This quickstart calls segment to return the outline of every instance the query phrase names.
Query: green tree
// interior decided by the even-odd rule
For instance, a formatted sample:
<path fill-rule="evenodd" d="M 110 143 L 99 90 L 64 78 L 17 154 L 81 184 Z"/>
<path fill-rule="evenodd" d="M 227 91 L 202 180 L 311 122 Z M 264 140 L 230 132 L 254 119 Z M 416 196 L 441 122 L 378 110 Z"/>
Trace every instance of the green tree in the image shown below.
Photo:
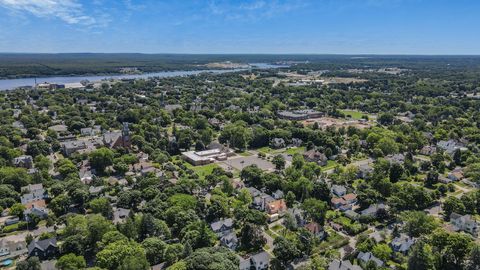
<path fill-rule="evenodd" d="M 23 218 L 23 214 L 26 209 L 26 207 L 20 203 L 15 203 L 10 207 L 9 214 L 13 216 L 16 216 L 20 218 Z"/>
<path fill-rule="evenodd" d="M 389 260 L 392 254 L 392 250 L 389 245 L 385 244 L 381 243 L 383 244 L 378 244 L 373 248 L 372 252 L 375 256 L 383 261 L 385 261 Z"/>
<path fill-rule="evenodd" d="M 58 269 L 63 270 L 71 270 L 82 269 L 86 268 L 86 264 L 85 260 L 82 256 L 78 256 L 72 253 L 71 253 L 64 255 L 58 259 L 55 265 Z"/>
<path fill-rule="evenodd" d="M 21 270 L 41 270 L 41 266 L 40 261 L 38 258 L 39 257 L 31 257 L 26 260 L 18 263 L 17 262 L 16 269 Z"/>
<path fill-rule="evenodd" d="M 125 258 L 136 257 L 140 258 L 141 261 L 146 260 L 145 250 L 141 245 L 133 241 L 130 240 L 124 241 L 118 241 L 107 245 L 104 249 L 97 253 L 97 258 L 96 263 L 99 267 L 113 270 L 119 268 L 123 263 Z"/>
<path fill-rule="evenodd" d="M 463 204 L 461 200 L 454 196 L 450 196 L 444 201 L 443 206 L 444 214 L 447 219 L 449 219 L 450 215 L 454 212 L 460 214 L 464 214 L 465 210 L 465 206 Z"/>
<path fill-rule="evenodd" d="M 90 165 L 97 170 L 101 172 L 104 172 L 105 168 L 113 164 L 114 154 L 115 153 L 111 150 L 103 147 L 96 150 L 90 153 L 89 158 Z"/>
<path fill-rule="evenodd" d="M 247 251 L 257 251 L 261 250 L 266 243 L 266 240 L 264 236 L 263 237 L 263 232 L 260 226 L 250 223 L 246 222 L 248 223 L 245 223 L 241 230 L 240 234 L 240 238 L 241 248 Z"/>
<path fill-rule="evenodd" d="M 285 162 L 286 164 L 285 158 L 281 155 L 275 155 L 273 159 L 272 158 L 272 162 L 275 166 L 276 170 L 283 170 L 285 167 Z"/>
<path fill-rule="evenodd" d="M 432 249 L 432 247 L 424 242 L 425 241 L 420 240 L 412 247 L 409 253 L 408 262 L 408 270 L 435 270 L 435 266 L 434 261 L 435 261 Z"/>
<path fill-rule="evenodd" d="M 147 259 L 151 265 L 155 265 L 158 264 L 164 260 L 164 253 L 167 247 L 167 244 L 159 238 L 155 237 L 151 237 L 153 238 L 148 238 L 143 241 L 142 245 L 145 250 Z"/>
<path fill-rule="evenodd" d="M 274 248 L 273 252 L 277 259 L 281 262 L 284 267 L 286 267 L 291 261 L 300 256 L 300 252 L 294 243 L 289 240 L 285 238 L 280 236 L 281 237 L 277 237 L 274 241 Z"/>
<path fill-rule="evenodd" d="M 185 259 L 187 268 L 187 270 L 223 270 L 238 269 L 239 260 L 236 254 L 226 248 L 222 247 L 212 247 L 208 248 L 202 248 L 197 250 L 192 253 L 192 255 Z"/>
<path fill-rule="evenodd" d="M 316 199 L 310 198 L 311 199 L 306 199 L 303 203 L 301 207 L 304 210 L 307 217 L 320 224 L 323 225 L 325 221 L 326 211 L 327 213 L 328 208 L 327 204 L 324 202 Z"/>
<path fill-rule="evenodd" d="M 99 198 L 96 198 L 90 201 L 89 204 L 90 208 L 91 208 L 93 213 L 97 213 L 102 215 L 107 218 L 111 218 L 113 214 L 112 206 L 111 205 L 107 198 L 103 197 Z"/>
<path fill-rule="evenodd" d="M 412 211 L 408 212 L 404 212 L 400 215 L 402 220 L 405 224 L 404 227 L 404 231 L 409 235 L 413 237 L 418 237 L 425 234 L 429 234 L 439 226 L 438 222 L 436 220 L 433 216 L 427 214 L 422 211 Z"/>

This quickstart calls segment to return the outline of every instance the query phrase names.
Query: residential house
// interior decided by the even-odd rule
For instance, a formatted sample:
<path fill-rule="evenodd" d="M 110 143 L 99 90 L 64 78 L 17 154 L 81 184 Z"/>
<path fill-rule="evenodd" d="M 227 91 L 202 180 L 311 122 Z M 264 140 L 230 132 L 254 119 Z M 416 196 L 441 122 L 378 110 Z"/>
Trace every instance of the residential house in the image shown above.
<path fill-rule="evenodd" d="M 463 144 L 454 140 L 450 140 L 446 141 L 442 140 L 437 143 L 437 147 L 445 151 L 447 154 L 452 155 L 457 150 L 462 150 L 460 151 L 466 150 L 466 149 Z"/>
<path fill-rule="evenodd" d="M 48 217 L 49 211 L 46 207 L 46 204 L 45 200 L 39 200 L 24 204 L 25 208 L 26 208 L 23 213 L 24 217 L 27 222 L 30 221 L 30 215 L 34 215 L 40 218 L 40 219 L 44 219 Z"/>
<path fill-rule="evenodd" d="M 447 177 L 453 181 L 459 181 L 463 179 L 464 177 L 463 169 L 459 167 L 457 167 L 449 173 Z"/>
<path fill-rule="evenodd" d="M 322 226 L 315 222 L 311 222 L 305 225 L 305 229 L 309 231 L 316 237 L 322 240 L 327 236 L 327 234 Z"/>
<path fill-rule="evenodd" d="M 372 174 L 374 170 L 372 166 L 369 164 L 362 164 L 358 166 L 358 170 L 357 177 L 358 177 L 362 179 L 368 179 L 368 177 Z"/>
<path fill-rule="evenodd" d="M 429 145 L 427 145 L 423 147 L 419 152 L 421 154 L 426 156 L 430 156 L 436 153 L 437 151 L 437 147 L 435 146 Z"/>
<path fill-rule="evenodd" d="M 346 194 L 342 197 L 346 202 L 348 204 L 352 204 L 352 205 L 357 203 L 357 195 L 353 193 L 350 193 Z"/>
<path fill-rule="evenodd" d="M 67 156 L 69 156 L 74 153 L 81 150 L 85 150 L 89 148 L 89 147 L 86 141 L 78 140 L 72 140 L 68 141 L 60 142 L 60 145 L 62 149 L 62 152 Z"/>
<path fill-rule="evenodd" d="M 348 210 L 344 212 L 344 215 L 348 218 L 352 220 L 358 220 L 360 216 L 359 214 L 352 210 Z"/>
<path fill-rule="evenodd" d="M 28 155 L 25 155 L 21 156 L 14 158 L 13 164 L 17 167 L 20 167 L 28 169 L 32 169 L 33 167 L 33 160 L 32 156 Z"/>
<path fill-rule="evenodd" d="M 328 158 L 324 154 L 317 150 L 312 149 L 305 152 L 303 154 L 304 159 L 308 162 L 314 162 L 321 166 L 326 166 L 328 162 Z"/>
<path fill-rule="evenodd" d="M 30 257 L 34 256 L 39 258 L 40 260 L 44 260 L 53 258 L 58 255 L 59 251 L 56 238 L 48 238 L 50 239 L 38 240 L 33 240 L 28 246 L 28 256 Z"/>
<path fill-rule="evenodd" d="M 456 213 L 452 213 L 450 216 L 450 222 L 453 226 L 454 231 L 463 231 L 468 233 L 476 237 L 478 234 L 478 223 L 473 219 L 471 215 L 463 215 L 463 216 Z"/>
<path fill-rule="evenodd" d="M 376 216 L 378 211 L 381 209 L 386 210 L 386 205 L 385 205 L 381 203 L 379 204 L 373 204 L 371 205 L 367 208 L 361 211 L 361 215 L 363 216 L 367 216 L 374 217 Z"/>
<path fill-rule="evenodd" d="M 113 223 L 115 224 L 119 224 L 125 222 L 125 221 L 129 216 L 131 211 L 129 209 L 121 208 L 114 208 L 113 211 Z"/>
<path fill-rule="evenodd" d="M 227 218 L 229 219 L 225 219 L 215 222 L 211 223 L 210 226 L 213 232 L 217 234 L 219 237 L 222 236 L 226 235 L 232 232 L 233 232 L 233 219 L 231 218 Z"/>
<path fill-rule="evenodd" d="M 329 270 L 362 270 L 362 268 L 361 267 L 357 265 L 353 265 L 350 261 L 346 260 L 342 261 L 335 259 L 329 264 L 328 269 Z"/>
<path fill-rule="evenodd" d="M 271 257 L 266 251 L 265 251 L 258 253 L 251 256 L 245 259 L 244 258 L 240 258 L 240 262 L 239 267 L 240 270 L 264 270 L 268 269 Z"/>
<path fill-rule="evenodd" d="M 412 245 L 415 243 L 415 239 L 405 234 L 401 234 L 401 235 L 393 239 L 391 243 L 390 244 L 391 247 L 394 252 L 399 252 L 405 254 L 407 254 Z"/>
<path fill-rule="evenodd" d="M 227 233 L 229 234 L 223 235 L 220 239 L 220 241 L 221 245 L 226 247 L 232 250 L 236 250 L 237 247 L 239 242 L 235 232 L 231 231 L 233 232 Z"/>
<path fill-rule="evenodd" d="M 31 184 L 21 188 L 21 192 L 24 194 L 21 197 L 21 203 L 24 204 L 30 203 L 36 201 L 42 200 L 46 198 L 46 192 L 42 184 Z"/>
<path fill-rule="evenodd" d="M 357 259 L 363 263 L 363 264 L 367 264 L 369 261 L 373 261 L 376 265 L 378 267 L 382 267 L 384 264 L 385 263 L 381 260 L 377 258 L 370 252 L 359 252 Z"/>
<path fill-rule="evenodd" d="M 293 217 L 296 221 L 297 226 L 299 227 L 303 227 L 305 226 L 307 222 L 306 222 L 304 214 L 304 210 L 301 209 L 296 207 L 292 207 L 294 208 L 289 208 L 287 211 L 287 213 Z"/>
<path fill-rule="evenodd" d="M 346 191 L 346 187 L 341 185 L 333 185 L 331 188 L 331 192 L 335 195 L 339 197 L 341 197 L 345 195 L 347 190 Z"/>
<path fill-rule="evenodd" d="M 11 235 L 3 236 L 0 240 L 0 260 L 4 261 L 3 260 L 16 257 L 22 255 L 26 254 L 28 252 L 26 240 L 25 242 L 25 235 L 19 234 L 15 234 L 17 235 Z"/>
<path fill-rule="evenodd" d="M 395 155 L 390 155 L 385 158 L 388 161 L 393 164 L 393 163 L 403 165 L 405 161 L 405 156 L 402 154 L 393 154 Z"/>
<path fill-rule="evenodd" d="M 331 199 L 331 203 L 333 207 L 333 208 L 338 209 L 342 208 L 347 205 L 347 203 L 343 198 L 339 197 L 334 197 Z M 346 210 L 350 210 L 352 209 L 348 209 Z"/>
<path fill-rule="evenodd" d="M 303 143 L 303 141 L 301 139 L 297 138 L 292 138 L 291 143 L 292 146 L 295 147 L 300 147 Z"/>
<path fill-rule="evenodd" d="M 94 196 L 97 196 L 102 193 L 102 192 L 105 187 L 103 186 L 90 186 L 89 189 L 89 193 Z"/>
<path fill-rule="evenodd" d="M 270 146 L 275 149 L 284 148 L 286 146 L 285 141 L 283 138 L 273 138 L 270 142 Z"/>
<path fill-rule="evenodd" d="M 286 204 L 285 200 L 281 199 L 280 200 L 276 200 L 271 202 L 267 204 L 266 210 L 269 215 L 273 215 L 276 214 L 280 215 L 284 214 L 287 210 L 288 209 Z"/>
<path fill-rule="evenodd" d="M 283 198 L 284 196 L 284 195 L 283 191 L 279 190 L 276 191 L 272 194 L 274 199 L 278 200 Z"/>

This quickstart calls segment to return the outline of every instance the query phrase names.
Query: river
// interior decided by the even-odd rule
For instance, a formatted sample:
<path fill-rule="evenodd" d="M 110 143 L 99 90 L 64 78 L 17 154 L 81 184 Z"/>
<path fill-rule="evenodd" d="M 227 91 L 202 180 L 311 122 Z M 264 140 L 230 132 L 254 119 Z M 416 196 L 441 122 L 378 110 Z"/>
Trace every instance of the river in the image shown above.
<path fill-rule="evenodd" d="M 77 76 L 68 76 L 46 77 L 29 78 L 9 79 L 4 79 L 0 80 L 0 91 L 14 89 L 20 87 L 31 86 L 32 88 L 35 84 L 35 79 L 37 83 L 49 82 L 48 83 L 64 84 L 77 83 L 86 80 L 93 82 L 112 79 L 144 79 L 152 77 L 158 77 L 163 78 L 167 77 L 184 76 L 195 75 L 206 72 L 218 74 L 230 72 L 249 70 L 246 68 L 239 68 L 237 69 L 226 69 L 218 70 L 220 69 L 204 70 L 190 70 L 168 71 L 154 72 L 150 73 L 138 74 L 108 75 Z M 261 69 L 289 67 L 285 65 L 276 65 L 264 63 L 250 63 L 251 68 Z"/>

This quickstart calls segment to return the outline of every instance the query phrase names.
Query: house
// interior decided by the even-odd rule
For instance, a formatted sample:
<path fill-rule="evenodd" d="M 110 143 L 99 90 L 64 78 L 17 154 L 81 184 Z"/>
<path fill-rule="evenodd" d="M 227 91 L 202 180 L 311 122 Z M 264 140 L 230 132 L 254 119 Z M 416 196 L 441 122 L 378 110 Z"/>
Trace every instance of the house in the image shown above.
<path fill-rule="evenodd" d="M 303 154 L 304 159 L 308 162 L 314 162 L 321 166 L 323 166 L 327 165 L 328 159 L 324 154 L 317 150 L 312 149 L 305 152 Z"/>
<path fill-rule="evenodd" d="M 344 199 L 340 197 L 339 199 L 339 197 L 335 197 L 331 199 L 331 203 L 333 207 L 333 208 L 338 209 L 343 206 L 347 204 L 347 203 Z"/>
<path fill-rule="evenodd" d="M 222 236 L 220 239 L 220 241 L 221 245 L 226 247 L 232 250 L 236 250 L 237 247 L 239 242 L 235 232 L 231 232 L 227 234 Z"/>
<path fill-rule="evenodd" d="M 21 167 L 24 168 L 29 169 L 33 168 L 33 160 L 32 156 L 28 155 L 25 155 L 21 156 L 14 158 L 13 164 L 17 167 Z"/>
<path fill-rule="evenodd" d="M 393 154 L 395 155 L 390 155 L 385 158 L 388 161 L 392 164 L 398 164 L 403 165 L 405 161 L 405 156 L 402 154 Z"/>
<path fill-rule="evenodd" d="M 276 191 L 272 194 L 274 199 L 279 200 L 277 199 L 281 199 L 285 196 L 284 195 L 283 191 L 279 190 Z"/>
<path fill-rule="evenodd" d="M 362 216 L 366 216 L 375 217 L 380 209 L 386 210 L 386 206 L 384 204 L 380 203 L 381 204 L 374 204 L 370 205 L 367 209 L 362 210 L 361 213 Z"/>
<path fill-rule="evenodd" d="M 419 152 L 421 154 L 426 156 L 430 156 L 436 153 L 437 151 L 437 147 L 435 146 L 427 145 L 423 147 Z"/>
<path fill-rule="evenodd" d="M 262 192 L 260 192 L 260 194 L 256 196 L 253 196 L 252 194 L 253 200 L 253 206 L 255 209 L 263 211 L 266 210 L 267 205 L 272 202 L 276 200 L 271 196 Z"/>
<path fill-rule="evenodd" d="M 26 254 L 28 252 L 26 240 L 25 242 L 25 236 L 21 234 L 16 234 L 18 235 L 13 235 L 3 236 L 0 240 L 0 260 L 3 260 L 15 257 Z"/>
<path fill-rule="evenodd" d="M 287 211 L 287 206 L 284 200 L 282 199 L 278 200 L 276 200 L 271 202 L 267 204 L 266 210 L 269 215 L 273 215 L 276 214 L 281 215 Z"/>
<path fill-rule="evenodd" d="M 335 259 L 329 264 L 328 269 L 329 270 L 362 270 L 362 268 L 360 266 L 351 264 L 351 262 L 347 260 L 342 261 Z"/>
<path fill-rule="evenodd" d="M 401 235 L 393 239 L 391 243 L 390 244 L 391 247 L 394 252 L 399 252 L 405 254 L 407 254 L 411 246 L 415 243 L 415 239 L 405 234 L 401 234 Z"/>
<path fill-rule="evenodd" d="M 437 147 L 445 151 L 447 154 L 452 155 L 457 150 L 462 150 L 460 151 L 466 150 L 466 149 L 463 144 L 458 142 L 454 140 L 450 140 L 446 141 L 442 140 L 437 143 Z"/>
<path fill-rule="evenodd" d="M 335 195 L 339 197 L 341 197 L 345 195 L 346 193 L 346 187 L 339 185 L 333 185 L 331 188 L 331 192 Z"/>
<path fill-rule="evenodd" d="M 251 256 L 245 259 L 244 258 L 240 258 L 239 269 L 242 270 L 264 270 L 268 269 L 271 257 L 266 251 L 265 251 L 258 253 Z"/>
<path fill-rule="evenodd" d="M 346 194 L 342 197 L 345 201 L 347 204 L 356 204 L 357 202 L 357 195 L 353 193 L 347 193 L 349 194 Z"/>
<path fill-rule="evenodd" d="M 374 170 L 372 166 L 369 164 L 362 164 L 358 166 L 358 170 L 357 177 L 363 179 L 368 179 L 368 177 L 372 174 Z"/>
<path fill-rule="evenodd" d="M 450 216 L 450 222 L 453 226 L 454 231 L 463 231 L 468 233 L 476 237 L 478 234 L 478 223 L 473 219 L 471 215 L 463 215 L 463 216 L 456 213 L 452 213 Z"/>
<path fill-rule="evenodd" d="M 291 143 L 292 146 L 295 147 L 300 147 L 303 143 L 303 141 L 301 139 L 297 138 L 292 138 Z"/>
<path fill-rule="evenodd" d="M 378 267 L 382 267 L 384 264 L 384 262 L 377 258 L 370 252 L 359 252 L 357 259 L 363 263 L 366 264 L 370 261 L 373 261 L 377 266 Z"/>
<path fill-rule="evenodd" d="M 94 128 L 90 127 L 82 128 L 80 130 L 80 134 L 83 136 L 94 136 L 101 133 L 101 127 L 99 126 L 95 126 Z"/>
<path fill-rule="evenodd" d="M 344 215 L 348 218 L 352 220 L 358 220 L 360 216 L 359 214 L 352 210 L 348 210 L 344 212 Z"/>
<path fill-rule="evenodd" d="M 210 224 L 210 226 L 213 232 L 217 234 L 219 236 L 223 236 L 233 232 L 233 219 L 231 218 L 227 218 L 229 219 L 224 219 Z"/>
<path fill-rule="evenodd" d="M 459 181 L 463 179 L 464 178 L 464 174 L 462 168 L 458 167 L 457 167 L 449 173 L 447 177 L 451 180 L 454 181 Z"/>
<path fill-rule="evenodd" d="M 38 200 L 36 201 L 24 204 L 25 208 L 26 208 L 23 213 L 24 217 L 27 222 L 30 221 L 30 215 L 34 215 L 40 218 L 40 219 L 44 219 L 48 217 L 49 212 L 47 208 L 46 209 L 46 204 L 45 200 Z"/>
<path fill-rule="evenodd" d="M 72 140 L 68 141 L 60 142 L 60 145 L 62 149 L 62 152 L 67 156 L 69 156 L 74 153 L 78 151 L 88 149 L 89 146 L 88 146 L 86 141 L 78 140 Z"/>
<path fill-rule="evenodd" d="M 103 192 L 104 186 L 90 186 L 89 188 L 89 192 L 90 194 L 96 196 Z"/>
<path fill-rule="evenodd" d="M 283 138 L 273 138 L 270 142 L 270 146 L 275 149 L 284 148 L 286 146 L 285 141 Z"/>
<path fill-rule="evenodd" d="M 50 259 L 54 257 L 59 253 L 59 249 L 57 245 L 57 241 L 56 238 L 48 238 L 50 239 L 38 240 L 33 240 L 28 246 L 28 256 L 30 257 L 34 256 L 40 258 L 38 259 L 42 260 Z"/>
<path fill-rule="evenodd" d="M 114 208 L 113 211 L 113 222 L 114 224 L 118 224 L 122 223 L 128 218 L 130 214 L 130 210 L 129 209 L 121 208 Z"/>
<path fill-rule="evenodd" d="M 327 236 L 327 234 L 322 226 L 315 222 L 311 222 L 305 225 L 305 229 L 309 231 L 316 237 L 322 240 Z"/>
<path fill-rule="evenodd" d="M 20 188 L 23 194 L 21 197 L 21 204 L 25 204 L 45 199 L 46 197 L 46 192 L 42 184 L 31 184 Z"/>
<path fill-rule="evenodd" d="M 301 209 L 296 207 L 292 207 L 294 208 L 289 208 L 287 211 L 287 213 L 293 217 L 296 221 L 296 223 L 298 227 L 301 227 L 305 226 L 306 222 L 304 215 L 304 210 Z"/>

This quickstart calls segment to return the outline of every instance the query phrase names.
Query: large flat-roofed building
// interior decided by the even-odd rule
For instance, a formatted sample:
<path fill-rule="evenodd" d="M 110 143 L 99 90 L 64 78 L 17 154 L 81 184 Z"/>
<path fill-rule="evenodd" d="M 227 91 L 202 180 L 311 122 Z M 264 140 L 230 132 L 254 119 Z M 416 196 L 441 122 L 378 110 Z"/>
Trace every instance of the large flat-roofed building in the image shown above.
<path fill-rule="evenodd" d="M 211 149 L 213 150 L 197 151 L 193 151 L 183 152 L 182 155 L 183 159 L 195 166 L 199 165 L 203 165 L 207 164 L 212 163 L 216 160 L 226 160 L 228 157 L 228 153 L 226 153 L 220 149 Z"/>
<path fill-rule="evenodd" d="M 284 111 L 279 111 L 277 114 L 279 118 L 289 120 L 298 120 L 296 121 L 304 120 L 312 118 L 318 118 L 323 116 L 323 113 L 321 112 L 309 109 L 305 109 L 307 110 Z"/>

